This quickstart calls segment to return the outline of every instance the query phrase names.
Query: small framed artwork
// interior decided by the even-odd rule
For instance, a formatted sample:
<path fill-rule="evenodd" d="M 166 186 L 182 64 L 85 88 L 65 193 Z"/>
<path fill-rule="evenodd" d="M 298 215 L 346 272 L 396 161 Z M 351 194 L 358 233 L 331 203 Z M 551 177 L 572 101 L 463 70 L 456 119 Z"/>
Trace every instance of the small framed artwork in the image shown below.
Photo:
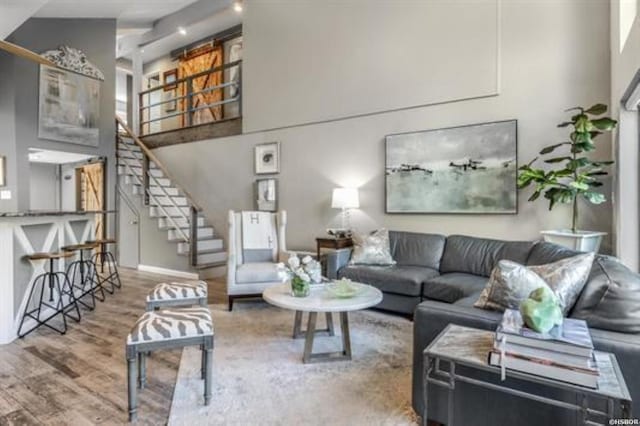
<path fill-rule="evenodd" d="M 255 191 L 256 209 L 260 211 L 268 211 L 273 212 L 277 211 L 277 180 L 273 178 L 269 178 L 267 179 L 257 179 L 255 185 Z"/>
<path fill-rule="evenodd" d="M 2 187 L 6 186 L 6 156 L 0 156 L 0 187 Z"/>
<path fill-rule="evenodd" d="M 178 78 L 178 72 L 177 68 L 176 68 L 163 72 L 164 85 L 165 83 L 164 91 L 170 91 L 174 90 L 178 87 L 177 86 L 176 82 Z"/>
<path fill-rule="evenodd" d="M 279 173 L 280 159 L 280 146 L 279 142 L 272 142 L 255 146 L 254 150 L 255 164 L 255 174 L 272 174 Z"/>

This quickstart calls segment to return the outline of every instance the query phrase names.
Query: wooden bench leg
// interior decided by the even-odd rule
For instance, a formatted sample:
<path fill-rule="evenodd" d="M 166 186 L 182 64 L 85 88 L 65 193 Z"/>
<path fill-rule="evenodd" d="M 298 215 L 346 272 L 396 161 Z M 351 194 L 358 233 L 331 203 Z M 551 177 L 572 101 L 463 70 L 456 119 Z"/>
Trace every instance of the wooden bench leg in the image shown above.
<path fill-rule="evenodd" d="M 212 392 L 212 374 L 213 376 L 212 367 L 212 358 L 213 353 L 212 348 L 205 348 L 203 352 L 205 359 L 205 374 L 204 381 L 205 379 L 204 388 L 204 404 L 209 405 L 211 400 Z"/>
<path fill-rule="evenodd" d="M 137 388 L 137 361 L 135 353 L 131 354 L 129 348 L 127 350 L 127 365 L 128 387 L 128 400 L 129 422 L 136 420 L 137 416 L 137 394 L 136 396 Z"/>

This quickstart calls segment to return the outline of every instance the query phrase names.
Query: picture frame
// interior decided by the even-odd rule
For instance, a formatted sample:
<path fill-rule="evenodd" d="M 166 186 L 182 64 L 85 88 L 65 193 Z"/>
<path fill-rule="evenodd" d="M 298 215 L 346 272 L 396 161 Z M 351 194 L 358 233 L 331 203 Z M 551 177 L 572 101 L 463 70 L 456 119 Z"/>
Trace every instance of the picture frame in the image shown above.
<path fill-rule="evenodd" d="M 178 78 L 178 70 L 179 69 L 175 68 L 174 69 L 168 70 L 163 73 L 163 80 L 165 85 L 164 90 L 165 92 L 169 91 L 174 90 L 178 87 L 176 82 Z M 173 83 L 175 84 L 170 84 Z"/>
<path fill-rule="evenodd" d="M 6 185 L 6 156 L 0 156 L 0 187 L 5 187 Z"/>
<path fill-rule="evenodd" d="M 269 143 L 259 144 L 254 147 L 254 168 L 255 174 L 276 174 L 280 172 L 280 142 L 271 142 Z"/>
<path fill-rule="evenodd" d="M 273 212 L 277 211 L 278 205 L 277 196 L 278 198 L 278 190 L 277 179 L 273 178 L 268 178 L 264 179 L 257 179 L 255 182 L 255 195 L 254 197 L 256 210 Z"/>
<path fill-rule="evenodd" d="M 391 214 L 495 214 L 512 215 L 518 213 L 517 167 L 517 121 L 515 119 L 387 135 L 385 141 L 385 212 Z"/>

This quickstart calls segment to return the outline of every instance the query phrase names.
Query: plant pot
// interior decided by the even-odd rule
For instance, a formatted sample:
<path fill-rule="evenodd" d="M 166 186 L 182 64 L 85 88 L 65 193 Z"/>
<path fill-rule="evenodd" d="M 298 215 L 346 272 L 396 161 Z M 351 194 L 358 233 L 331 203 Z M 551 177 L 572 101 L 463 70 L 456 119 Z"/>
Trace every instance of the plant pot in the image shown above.
<path fill-rule="evenodd" d="M 553 243 L 578 251 L 589 252 L 598 252 L 603 236 L 607 235 L 607 232 L 584 231 L 579 230 L 575 233 L 570 230 L 550 230 L 546 231 L 541 231 L 544 240 Z"/>
<path fill-rule="evenodd" d="M 291 292 L 294 297 L 307 297 L 310 293 L 310 283 L 307 281 L 305 281 L 300 278 L 296 276 L 296 277 L 292 278 L 291 283 Z"/>

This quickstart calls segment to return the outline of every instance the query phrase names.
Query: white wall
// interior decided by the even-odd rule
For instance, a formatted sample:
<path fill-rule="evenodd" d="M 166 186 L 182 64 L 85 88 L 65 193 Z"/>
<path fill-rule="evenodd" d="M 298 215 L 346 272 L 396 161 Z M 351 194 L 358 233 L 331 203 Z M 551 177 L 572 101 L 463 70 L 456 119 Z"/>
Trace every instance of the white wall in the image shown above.
<path fill-rule="evenodd" d="M 617 162 L 616 168 L 618 177 L 615 187 L 615 218 L 616 252 L 625 263 L 637 271 L 640 264 L 640 197 L 638 196 L 640 176 L 638 169 L 640 165 L 638 150 L 639 139 L 638 111 L 628 111 L 620 105 L 621 98 L 640 69 L 640 0 L 613 0 L 611 10 L 611 102 L 613 116 L 620 121 L 614 139 L 613 153 Z M 635 19 L 629 16 L 635 8 L 636 14 Z M 621 37 L 621 25 L 624 29 Z"/>
<path fill-rule="evenodd" d="M 245 131 L 263 130 L 467 98 L 492 95 L 498 92 L 498 0 L 377 1 L 320 2 L 312 0 L 272 2 L 248 1 L 244 18 L 245 50 L 243 76 L 244 99 L 243 106 Z"/>
<path fill-rule="evenodd" d="M 565 140 L 566 132 L 555 125 L 565 118 L 563 110 L 570 107 L 608 101 L 610 97 L 609 40 L 609 6 L 607 1 L 565 0 L 550 2 L 529 1 L 502 1 L 500 25 L 500 96 L 380 113 L 360 117 L 160 148 L 156 151 L 178 180 L 201 204 L 219 233 L 226 234 L 226 210 L 231 209 L 253 209 L 253 201 L 253 148 L 258 142 L 281 141 L 282 167 L 279 175 L 280 207 L 289 211 L 288 239 L 292 248 L 313 248 L 315 236 L 322 235 L 326 227 L 339 223 L 338 211 L 330 208 L 331 191 L 336 186 L 360 186 L 361 209 L 352 214 L 353 224 L 362 230 L 382 226 L 398 230 L 466 234 L 509 239 L 536 239 L 541 229 L 567 227 L 571 221 L 568 208 L 560 207 L 549 213 L 544 202 L 526 203 L 527 193 L 520 193 L 519 215 L 389 215 L 384 213 L 384 135 L 395 133 L 517 118 L 519 159 L 520 164 L 530 161 L 544 145 Z M 276 42 L 300 24 L 293 23 L 275 28 L 260 22 L 260 17 L 248 12 L 256 3 L 249 3 L 245 25 L 245 73 L 256 75 L 259 70 L 272 66 L 267 57 L 261 56 L 263 63 L 250 58 L 250 45 L 268 45 L 276 57 L 282 57 Z M 351 21 L 353 30 L 336 35 L 331 28 L 320 28 L 311 24 L 305 38 L 318 40 L 309 49 L 320 43 L 333 46 L 354 41 L 344 39 L 352 36 L 363 43 L 358 28 L 370 28 L 372 22 L 362 22 L 376 14 L 365 13 Z M 583 206 L 580 227 L 611 232 L 611 203 L 598 206 Z M 245 110 L 247 122 L 259 117 L 250 128 L 289 120 L 288 110 L 263 111 L 252 108 Z M 455 50 L 431 62 L 432 76 L 453 72 L 450 63 L 459 63 L 459 51 Z M 325 118 L 311 99 L 299 99 L 295 106 L 302 112 L 296 118 L 307 117 L 313 120 Z M 431 44 L 443 43 L 442 25 L 437 25 L 430 34 L 407 26 L 408 33 L 417 31 L 428 52 Z M 406 57 L 405 68 L 424 67 L 423 50 L 405 52 L 399 43 L 398 48 Z M 466 55 L 463 62 L 474 71 L 487 52 L 479 49 Z M 416 90 L 426 84 L 423 75 L 413 75 L 404 82 Z M 417 2 L 401 2 L 405 15 L 412 22 L 413 6 L 420 8 Z M 611 147 L 608 139 L 602 138 L 598 156 L 609 157 Z M 408 34 L 394 32 L 379 35 L 384 38 L 406 40 Z M 288 51 L 293 63 L 307 57 L 306 52 Z M 258 105 L 251 87 L 245 87 L 246 101 Z M 354 51 L 339 58 L 344 63 L 349 63 L 362 52 Z M 330 84 L 318 71 L 315 82 L 322 88 Z M 309 9 L 308 22 L 313 20 L 317 7 L 304 3 Z M 342 3 L 331 3 L 333 12 L 340 17 Z M 369 2 L 367 8 L 387 7 L 384 2 Z M 305 75 L 290 75 L 292 79 L 305 79 Z M 453 21 L 444 23 L 455 27 L 457 19 L 452 17 Z M 264 33 L 253 27 L 271 29 Z M 273 14 L 265 14 L 263 19 L 271 19 Z M 472 86 L 468 94 L 477 95 Z M 466 34 L 471 40 L 477 34 Z"/>

